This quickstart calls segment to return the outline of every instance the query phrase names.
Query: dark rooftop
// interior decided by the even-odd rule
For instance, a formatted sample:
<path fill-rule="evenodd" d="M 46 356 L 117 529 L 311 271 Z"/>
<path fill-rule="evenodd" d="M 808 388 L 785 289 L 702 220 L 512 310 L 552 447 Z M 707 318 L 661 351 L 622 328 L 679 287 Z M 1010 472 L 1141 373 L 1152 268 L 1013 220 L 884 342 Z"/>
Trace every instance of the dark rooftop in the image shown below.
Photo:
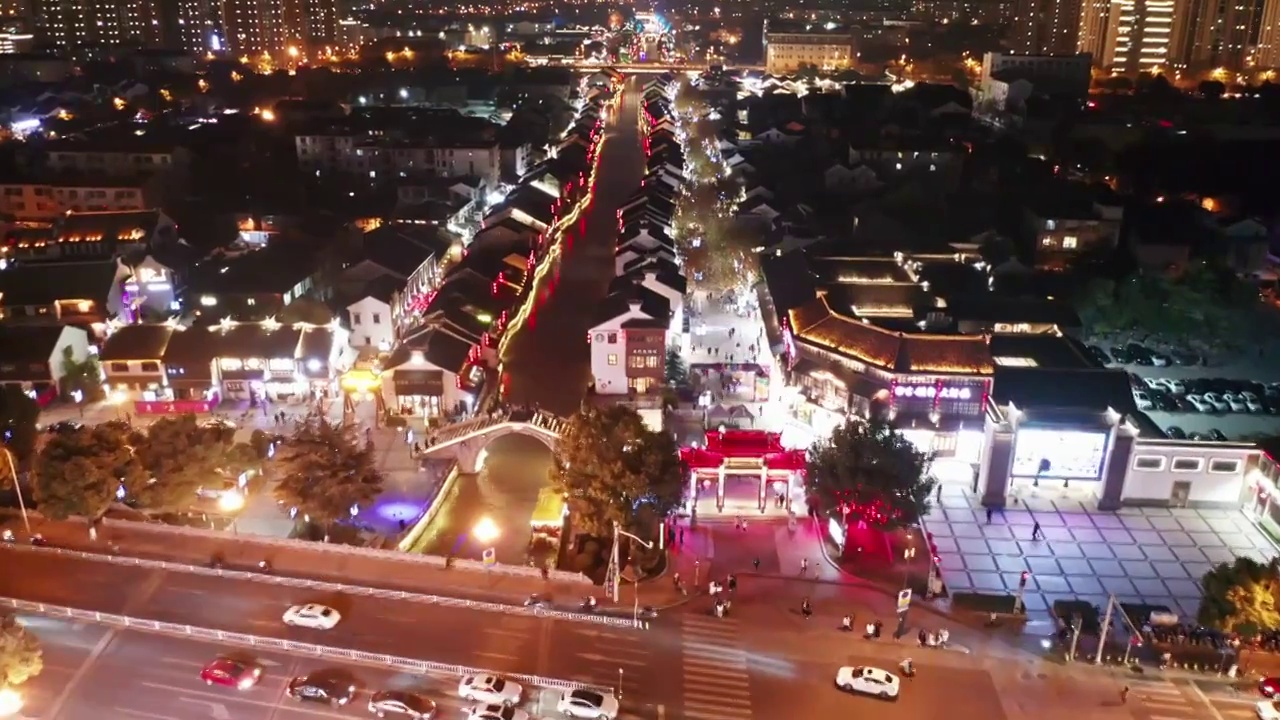
<path fill-rule="evenodd" d="M 167 324 L 140 324 L 120 327 L 110 335 L 99 352 L 99 358 L 102 362 L 140 360 L 160 360 L 163 356 L 171 336 L 175 332 L 173 327 Z"/>

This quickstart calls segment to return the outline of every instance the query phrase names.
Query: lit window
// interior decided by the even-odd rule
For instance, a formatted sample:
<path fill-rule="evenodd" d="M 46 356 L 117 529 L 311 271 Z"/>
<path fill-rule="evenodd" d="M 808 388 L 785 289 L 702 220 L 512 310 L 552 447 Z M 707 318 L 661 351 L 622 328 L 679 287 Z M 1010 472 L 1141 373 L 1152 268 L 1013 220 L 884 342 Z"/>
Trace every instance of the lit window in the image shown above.
<path fill-rule="evenodd" d="M 1078 238 L 1075 236 L 1064 236 L 1062 243 L 1062 247 L 1065 249 L 1076 249 L 1078 246 Z"/>
<path fill-rule="evenodd" d="M 616 366 L 618 363 L 618 355 L 612 353 L 607 356 L 607 362 L 609 366 Z"/>
<path fill-rule="evenodd" d="M 1022 367 L 1026 368 L 1033 367 L 1037 367 L 1038 363 L 1033 358 L 1021 357 L 997 356 L 992 359 L 998 365 L 1008 367 Z"/>

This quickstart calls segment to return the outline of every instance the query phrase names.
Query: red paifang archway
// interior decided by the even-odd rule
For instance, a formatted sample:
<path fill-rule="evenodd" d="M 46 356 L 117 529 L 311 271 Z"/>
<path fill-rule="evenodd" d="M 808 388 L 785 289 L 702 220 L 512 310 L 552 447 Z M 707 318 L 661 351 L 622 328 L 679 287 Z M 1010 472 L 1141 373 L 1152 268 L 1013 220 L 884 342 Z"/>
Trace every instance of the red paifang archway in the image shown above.
<path fill-rule="evenodd" d="M 802 474 L 806 466 L 806 455 L 804 451 L 785 448 L 781 443 L 781 434 L 759 430 L 734 429 L 706 432 L 707 448 L 685 447 L 680 450 L 681 459 L 691 472 L 691 493 L 696 495 L 697 475 L 715 473 L 717 477 L 717 509 L 722 510 L 724 505 L 724 478 L 726 474 L 760 474 L 759 502 L 762 513 L 766 506 L 766 489 L 769 476 L 785 475 L 790 485 Z M 787 492 L 787 508 L 790 509 L 791 492 Z"/>

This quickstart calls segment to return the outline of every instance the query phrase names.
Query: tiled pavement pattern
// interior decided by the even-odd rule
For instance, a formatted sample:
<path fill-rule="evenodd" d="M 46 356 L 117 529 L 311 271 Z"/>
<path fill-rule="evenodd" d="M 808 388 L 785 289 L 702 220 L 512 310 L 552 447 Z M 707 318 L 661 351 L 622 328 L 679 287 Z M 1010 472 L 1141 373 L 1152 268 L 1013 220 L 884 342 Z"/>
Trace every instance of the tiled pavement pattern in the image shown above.
<path fill-rule="evenodd" d="M 1167 606 L 1184 618 L 1194 618 L 1200 601 L 1199 579 L 1214 565 L 1243 555 L 1262 560 L 1277 555 L 1275 547 L 1240 510 L 1206 509 L 1124 508 L 1117 512 L 1100 512 L 1092 503 L 1043 497 L 1025 498 L 1023 503 L 994 514 L 991 524 L 986 524 L 986 511 L 966 487 L 948 484 L 925 522 L 938 548 L 944 580 L 951 591 L 1016 592 L 1021 571 L 1032 572 L 1024 597 L 1030 620 L 1046 620 L 1054 600 L 1078 598 L 1104 608 L 1109 592 L 1122 602 L 1140 602 Z M 1039 521 L 1044 539 L 1032 542 L 1032 528 Z"/>

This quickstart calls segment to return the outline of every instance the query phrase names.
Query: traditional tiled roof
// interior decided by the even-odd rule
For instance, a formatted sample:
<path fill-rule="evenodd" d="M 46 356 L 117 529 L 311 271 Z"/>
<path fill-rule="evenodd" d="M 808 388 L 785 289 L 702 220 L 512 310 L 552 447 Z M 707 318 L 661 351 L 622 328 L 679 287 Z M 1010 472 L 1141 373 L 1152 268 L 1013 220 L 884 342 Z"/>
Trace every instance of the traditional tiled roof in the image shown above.
<path fill-rule="evenodd" d="M 163 356 L 171 335 L 175 332 L 172 326 L 165 324 L 140 324 L 121 327 L 114 331 L 104 344 L 99 354 L 99 359 L 103 361 L 160 360 Z"/>
<path fill-rule="evenodd" d="M 835 353 L 856 359 L 890 371 L 920 373 L 991 374 L 994 370 L 987 336 L 912 334 L 890 331 L 860 320 L 838 314 L 829 307 L 824 292 L 818 298 L 789 312 L 792 332 L 797 341 L 814 345 Z"/>

